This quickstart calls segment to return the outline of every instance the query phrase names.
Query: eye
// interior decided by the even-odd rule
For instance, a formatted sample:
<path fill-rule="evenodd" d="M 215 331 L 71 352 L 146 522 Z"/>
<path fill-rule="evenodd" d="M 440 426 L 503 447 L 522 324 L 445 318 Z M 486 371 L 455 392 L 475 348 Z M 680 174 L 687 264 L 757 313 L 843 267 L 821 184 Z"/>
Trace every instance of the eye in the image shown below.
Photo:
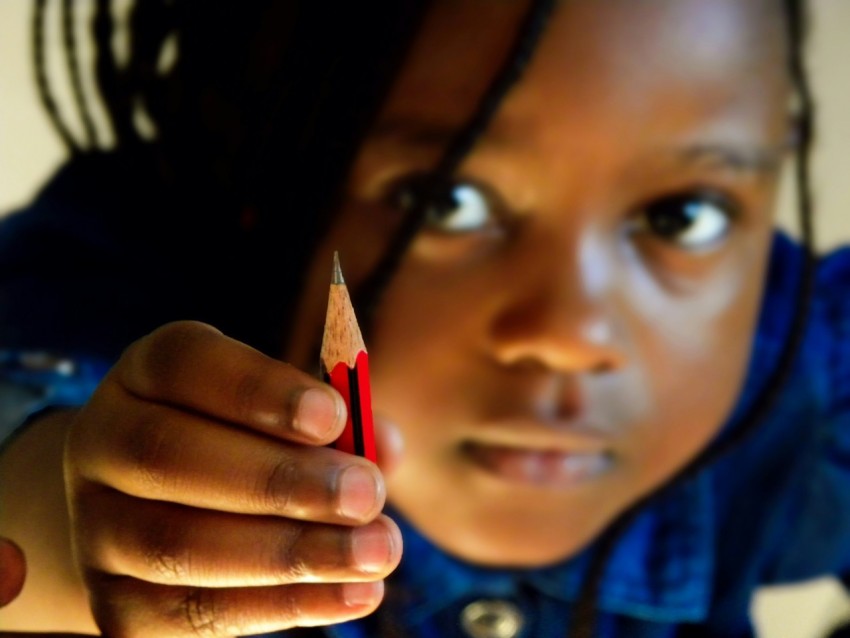
<path fill-rule="evenodd" d="M 697 250 L 712 247 L 726 236 L 731 227 L 733 219 L 737 216 L 737 206 L 728 198 L 718 193 L 685 193 L 670 196 L 655 200 L 643 207 L 634 223 L 634 229 L 652 233 L 664 240 L 688 250 Z"/>
<path fill-rule="evenodd" d="M 396 192 L 396 205 L 403 210 L 408 211 L 420 204 L 423 198 L 429 198 L 425 215 L 425 226 L 429 229 L 448 234 L 460 234 L 485 229 L 494 223 L 495 213 L 491 198 L 481 187 L 469 182 L 448 182 L 427 193 L 424 180 L 418 179 L 402 185 Z"/>

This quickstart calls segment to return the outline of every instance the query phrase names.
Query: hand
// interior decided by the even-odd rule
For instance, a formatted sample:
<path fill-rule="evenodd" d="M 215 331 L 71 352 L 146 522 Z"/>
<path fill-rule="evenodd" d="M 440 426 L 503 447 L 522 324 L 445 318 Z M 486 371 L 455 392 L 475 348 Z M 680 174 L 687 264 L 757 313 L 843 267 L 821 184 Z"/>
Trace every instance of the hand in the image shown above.
<path fill-rule="evenodd" d="M 381 602 L 384 579 L 401 560 L 401 536 L 393 522 L 381 514 L 386 489 L 378 468 L 367 460 L 324 447 L 338 436 L 345 422 L 345 406 L 339 395 L 326 385 L 284 363 L 269 358 L 201 323 L 181 322 L 165 326 L 132 345 L 112 369 L 72 425 L 67 439 L 65 469 L 75 557 L 89 589 L 95 619 L 105 634 L 127 636 L 225 636 L 261 633 L 292 627 L 335 623 L 369 614 Z"/>

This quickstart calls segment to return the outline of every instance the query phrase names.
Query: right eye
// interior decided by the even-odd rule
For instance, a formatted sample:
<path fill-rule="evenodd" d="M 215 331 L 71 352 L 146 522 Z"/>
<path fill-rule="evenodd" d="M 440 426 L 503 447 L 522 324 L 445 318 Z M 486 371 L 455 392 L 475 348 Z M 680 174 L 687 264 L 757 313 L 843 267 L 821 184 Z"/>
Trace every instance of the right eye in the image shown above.
<path fill-rule="evenodd" d="M 709 249 L 721 242 L 731 229 L 734 220 L 738 216 L 737 207 L 731 199 L 723 194 L 705 191 L 679 193 L 659 198 L 645 205 L 634 223 L 635 229 L 647 231 L 666 242 L 685 250 L 696 251 Z"/>
<path fill-rule="evenodd" d="M 493 225 L 496 220 L 495 207 L 491 202 L 489 197 L 482 188 L 472 183 L 463 181 L 452 181 L 439 186 L 434 190 L 427 192 L 421 181 L 414 181 L 400 187 L 396 192 L 396 200 L 398 207 L 407 212 L 418 206 L 426 205 L 425 225 L 428 229 L 448 234 L 462 234 L 483 230 Z"/>

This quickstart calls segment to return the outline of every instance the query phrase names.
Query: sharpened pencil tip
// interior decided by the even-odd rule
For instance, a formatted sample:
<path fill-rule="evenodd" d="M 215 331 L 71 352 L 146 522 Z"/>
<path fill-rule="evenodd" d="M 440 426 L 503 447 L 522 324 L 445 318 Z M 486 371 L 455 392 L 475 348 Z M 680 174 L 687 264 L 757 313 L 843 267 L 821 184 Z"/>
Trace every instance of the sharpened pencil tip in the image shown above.
<path fill-rule="evenodd" d="M 340 285 L 345 283 L 340 266 L 339 259 L 338 251 L 334 251 L 334 261 L 332 279 L 332 284 L 336 284 Z"/>

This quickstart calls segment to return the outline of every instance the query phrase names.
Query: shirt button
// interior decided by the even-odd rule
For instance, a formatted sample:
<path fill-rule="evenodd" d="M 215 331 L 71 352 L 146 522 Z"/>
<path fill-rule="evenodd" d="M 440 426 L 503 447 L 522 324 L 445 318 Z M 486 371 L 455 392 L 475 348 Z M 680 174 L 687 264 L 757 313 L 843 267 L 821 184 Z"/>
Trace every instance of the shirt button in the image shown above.
<path fill-rule="evenodd" d="M 460 617 L 462 629 L 472 638 L 514 638 L 519 635 L 524 623 L 523 615 L 517 606 L 510 602 L 502 600 L 478 600 L 467 605 L 462 611 Z"/>

